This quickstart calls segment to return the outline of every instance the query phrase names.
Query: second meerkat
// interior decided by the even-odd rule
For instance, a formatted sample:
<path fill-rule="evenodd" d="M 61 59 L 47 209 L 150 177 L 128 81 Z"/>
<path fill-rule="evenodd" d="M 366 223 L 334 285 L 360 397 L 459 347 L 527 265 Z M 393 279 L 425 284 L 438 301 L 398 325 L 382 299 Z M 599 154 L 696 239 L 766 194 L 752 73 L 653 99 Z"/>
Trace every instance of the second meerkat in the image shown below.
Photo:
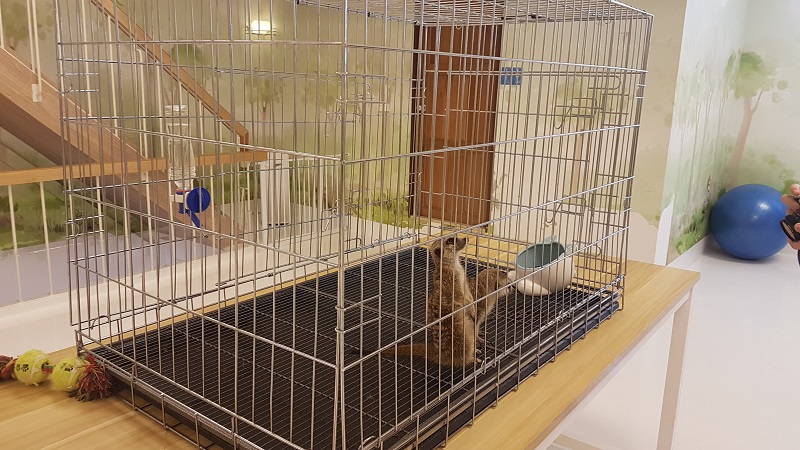
<path fill-rule="evenodd" d="M 474 320 L 479 334 L 477 338 L 478 343 L 483 343 L 484 339 L 480 337 L 481 328 L 497 304 L 499 300 L 505 297 L 510 293 L 511 289 L 508 278 L 508 272 L 497 268 L 488 268 L 481 271 L 474 277 L 469 277 L 468 282 L 469 288 L 473 297 L 476 302 L 472 309 Z"/>

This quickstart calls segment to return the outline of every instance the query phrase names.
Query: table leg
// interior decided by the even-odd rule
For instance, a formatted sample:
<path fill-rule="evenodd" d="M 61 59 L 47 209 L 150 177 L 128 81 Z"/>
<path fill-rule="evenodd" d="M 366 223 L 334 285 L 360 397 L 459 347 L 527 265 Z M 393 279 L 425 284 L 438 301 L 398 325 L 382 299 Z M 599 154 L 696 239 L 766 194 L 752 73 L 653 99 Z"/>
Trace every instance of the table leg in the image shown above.
<path fill-rule="evenodd" d="M 686 341 L 692 296 L 690 291 L 688 298 L 675 313 L 673 323 L 663 398 L 657 446 L 657 450 L 670 450 L 672 447 L 678 406 L 685 353 Z"/>

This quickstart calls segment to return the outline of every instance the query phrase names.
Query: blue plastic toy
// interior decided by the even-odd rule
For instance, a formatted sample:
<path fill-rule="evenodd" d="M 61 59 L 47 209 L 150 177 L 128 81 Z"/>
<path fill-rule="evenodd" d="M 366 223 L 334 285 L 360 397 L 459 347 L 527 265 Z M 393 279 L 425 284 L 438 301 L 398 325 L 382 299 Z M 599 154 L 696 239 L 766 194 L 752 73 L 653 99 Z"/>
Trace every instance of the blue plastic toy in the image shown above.
<path fill-rule="evenodd" d="M 722 249 L 732 256 L 747 260 L 761 259 L 774 255 L 787 245 L 787 239 L 779 224 L 785 216 L 786 207 L 781 200 L 781 193 L 771 187 L 755 184 L 749 184 L 736 187 L 725 193 L 712 208 L 709 221 L 709 231 Z"/>
<path fill-rule="evenodd" d="M 201 228 L 201 223 L 198 214 L 209 208 L 211 199 L 210 194 L 205 188 L 198 187 L 193 189 L 184 196 L 185 203 L 178 203 L 178 210 L 179 214 L 186 214 L 190 216 L 192 222 L 196 227 Z M 177 193 L 180 194 L 181 190 Z"/>

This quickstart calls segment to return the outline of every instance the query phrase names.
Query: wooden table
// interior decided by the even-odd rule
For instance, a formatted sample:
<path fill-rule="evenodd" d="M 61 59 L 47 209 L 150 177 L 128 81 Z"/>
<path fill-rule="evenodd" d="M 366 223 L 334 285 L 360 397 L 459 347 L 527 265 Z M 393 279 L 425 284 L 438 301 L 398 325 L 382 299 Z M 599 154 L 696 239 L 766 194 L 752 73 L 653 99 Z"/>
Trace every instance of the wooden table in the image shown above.
<path fill-rule="evenodd" d="M 629 261 L 624 304 L 624 308 L 570 349 L 558 356 L 555 363 L 544 366 L 538 375 L 522 383 L 518 390 L 501 399 L 497 406 L 478 417 L 473 425 L 456 434 L 446 445 L 447 450 L 466 449 L 501 449 L 506 450 L 545 449 L 559 437 L 569 422 L 570 417 L 578 413 L 612 378 L 660 326 L 674 316 L 662 407 L 657 449 L 666 450 L 671 448 L 680 387 L 692 290 L 699 279 L 699 273 L 636 262 Z"/>
<path fill-rule="evenodd" d="M 44 385 L 39 387 L 27 386 L 15 381 L 0 382 L 0 443 L 0 448 L 29 449 L 59 449 L 68 448 L 95 449 L 115 448 L 122 449 L 180 449 L 197 448 L 178 435 L 132 408 L 130 404 L 119 398 L 113 398 L 87 403 L 82 403 Z M 49 354 L 55 362 L 63 357 L 75 355 L 75 349 L 71 348 Z"/>
<path fill-rule="evenodd" d="M 658 327 L 674 315 L 674 321 L 662 410 L 658 449 L 670 449 L 679 390 L 692 289 L 700 277 L 697 273 L 630 261 L 628 265 L 624 308 L 558 358 L 555 363 L 544 366 L 539 375 L 524 382 L 520 387 L 478 418 L 471 428 L 464 429 L 448 442 L 447 449 L 497 449 L 510 450 L 546 447 L 558 437 L 572 415 L 591 400 Z M 83 448 L 198 448 L 135 410 L 122 399 L 115 398 L 89 403 L 80 403 L 64 394 L 45 387 L 29 387 L 17 382 L 2 382 L 0 388 L 0 434 L 4 443 L 19 449 L 65 448 L 74 445 Z M 191 438 L 194 431 L 168 419 L 167 423 Z M 51 354 L 54 360 L 74 353 L 74 348 Z M 160 418 L 160 411 L 152 411 L 153 406 L 139 405 Z M 213 448 L 206 440 L 202 447 Z"/>

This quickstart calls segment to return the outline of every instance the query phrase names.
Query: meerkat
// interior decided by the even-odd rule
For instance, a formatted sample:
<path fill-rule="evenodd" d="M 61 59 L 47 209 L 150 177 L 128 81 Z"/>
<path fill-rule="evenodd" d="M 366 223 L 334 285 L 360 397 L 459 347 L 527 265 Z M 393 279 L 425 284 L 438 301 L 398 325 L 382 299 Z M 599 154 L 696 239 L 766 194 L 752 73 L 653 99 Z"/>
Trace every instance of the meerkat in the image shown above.
<path fill-rule="evenodd" d="M 468 285 L 466 273 L 460 258 L 460 253 L 466 246 L 467 238 L 448 237 L 434 242 L 429 246 L 429 252 L 434 262 L 433 288 L 426 300 L 427 322 L 430 326 L 433 337 L 432 343 L 424 344 L 401 345 L 381 352 L 385 356 L 420 356 L 444 366 L 461 367 L 473 364 L 480 364 L 477 354 L 476 340 L 478 331 L 475 321 L 476 314 L 469 306 L 474 304 L 474 299 Z"/>
<path fill-rule="evenodd" d="M 485 341 L 481 336 L 481 329 L 487 318 L 491 313 L 499 301 L 510 293 L 510 288 L 508 278 L 508 272 L 500 269 L 492 268 L 488 268 L 481 271 L 474 277 L 468 277 L 468 285 L 473 297 L 477 301 L 471 310 L 478 332 L 477 342 L 482 345 Z"/>

